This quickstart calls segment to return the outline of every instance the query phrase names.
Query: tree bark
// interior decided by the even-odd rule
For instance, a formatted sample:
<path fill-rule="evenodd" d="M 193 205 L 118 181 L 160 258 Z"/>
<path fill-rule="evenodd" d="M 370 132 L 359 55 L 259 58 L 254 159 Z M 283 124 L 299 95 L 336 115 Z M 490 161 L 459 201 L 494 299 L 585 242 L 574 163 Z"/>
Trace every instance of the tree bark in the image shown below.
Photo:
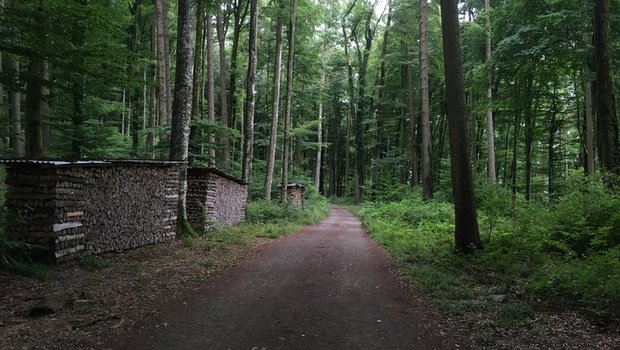
<path fill-rule="evenodd" d="M 287 202 L 287 194 L 286 187 L 288 183 L 288 173 L 291 142 L 290 141 L 291 118 L 293 87 L 293 69 L 295 58 L 295 41 L 296 19 L 296 0 L 290 0 L 290 10 L 289 19 L 288 38 L 287 77 L 286 76 L 287 83 L 284 122 L 283 153 L 281 191 L 281 202 Z"/>
<path fill-rule="evenodd" d="M 325 81 L 325 77 L 326 73 L 323 70 L 321 77 L 319 92 L 319 106 L 318 117 L 317 140 L 316 167 L 315 168 L 315 187 L 317 192 L 320 192 L 321 178 L 322 147 L 322 137 L 323 129 L 322 131 L 323 119 L 323 89 Z"/>
<path fill-rule="evenodd" d="M 162 126 L 168 124 L 170 119 L 169 106 L 171 99 L 171 94 L 169 81 L 170 71 L 169 58 L 168 29 L 167 10 L 168 8 L 166 0 L 154 0 L 155 7 L 154 26 L 156 31 L 157 65 L 157 81 L 158 121 L 157 125 Z M 164 132 L 159 132 L 160 143 L 165 142 L 167 137 Z"/>
<path fill-rule="evenodd" d="M 248 68 L 246 80 L 246 93 L 244 107 L 244 124 L 243 128 L 244 132 L 243 147 L 242 172 L 241 178 L 246 182 L 251 182 L 252 165 L 253 155 L 254 124 L 255 104 L 255 92 L 257 61 L 257 46 L 258 14 L 258 0 L 250 0 L 250 21 L 249 36 L 248 59 Z"/>
<path fill-rule="evenodd" d="M 4 85 L 0 83 L 0 117 L 3 117 L 5 112 L 4 95 Z M 3 72 L 3 54 L 0 50 L 0 76 L 2 76 Z M 5 141 L 3 137 L 0 137 L 0 151 L 4 151 L 5 147 Z M 4 125 L 0 125 L 0 133 L 4 134 Z M 0 9 L 2 9 L 3 5 L 3 1 L 0 0 Z"/>
<path fill-rule="evenodd" d="M 235 123 L 237 104 L 237 97 L 236 93 L 237 87 L 237 82 L 239 74 L 237 66 L 238 64 L 238 53 L 240 38 L 240 36 L 250 3 L 250 0 L 245 0 L 245 7 L 241 8 L 244 0 L 236 0 L 234 8 L 234 16 L 233 37 L 231 51 L 231 60 L 229 98 L 228 109 L 229 123 L 228 127 L 233 127 L 237 124 Z"/>
<path fill-rule="evenodd" d="M 378 94 L 377 98 L 378 102 L 378 111 L 376 119 L 375 143 L 373 153 L 373 158 L 371 170 L 372 197 L 376 198 L 379 188 L 379 167 L 380 159 L 382 158 L 383 138 L 385 131 L 385 120 L 387 117 L 387 110 L 385 98 L 385 81 L 386 71 L 385 58 L 387 54 L 390 26 L 391 28 L 392 11 L 391 0 L 388 0 L 386 7 L 388 12 L 381 50 L 380 58 L 379 77 L 377 85 Z"/>
<path fill-rule="evenodd" d="M 178 7 L 177 46 L 176 64 L 175 85 L 173 107 L 173 116 L 171 128 L 170 159 L 182 162 L 179 179 L 178 217 L 177 222 L 181 233 L 188 233 L 192 231 L 187 218 L 186 196 L 187 192 L 187 165 L 190 127 L 192 95 L 193 61 L 193 42 L 195 7 L 193 0 L 179 0 Z"/>
<path fill-rule="evenodd" d="M 216 141 L 215 134 L 213 130 L 213 126 L 215 125 L 215 93 L 214 70 L 213 24 L 212 19 L 212 14 L 207 11 L 206 26 L 206 34 L 207 46 L 206 50 L 207 70 L 207 92 L 208 107 L 207 120 L 211 126 L 211 130 L 208 135 L 209 149 L 208 153 L 209 157 L 208 163 L 210 167 L 216 167 Z"/>
<path fill-rule="evenodd" d="M 599 159 L 601 168 L 615 173 L 620 175 L 620 161 L 618 135 L 618 125 L 615 104 L 613 73 L 613 62 L 611 46 L 610 29 L 610 0 L 594 0 L 594 49 L 596 77 L 596 100 L 598 148 Z"/>
<path fill-rule="evenodd" d="M 278 11 L 276 22 L 276 26 L 275 59 L 273 81 L 273 90 L 272 113 L 269 148 L 267 162 L 267 171 L 265 179 L 264 194 L 265 201 L 270 201 L 271 197 L 273 178 L 275 165 L 277 136 L 279 115 L 281 71 L 282 53 L 283 21 L 282 22 L 283 1 L 277 1 Z"/>
<path fill-rule="evenodd" d="M 488 70 L 487 75 L 488 84 L 487 93 L 487 100 L 488 104 L 486 116 L 487 136 L 488 157 L 487 172 L 489 182 L 493 184 L 496 182 L 496 171 L 495 148 L 495 136 L 494 132 L 493 109 L 492 105 L 493 101 L 493 92 L 492 87 L 493 77 L 489 63 L 491 59 L 492 51 L 492 38 L 490 13 L 491 9 L 490 0 L 485 0 L 486 24 L 486 48 L 485 56 Z"/>
<path fill-rule="evenodd" d="M 203 104 L 202 84 L 204 60 L 205 25 L 206 20 L 205 5 L 204 1 L 197 1 L 196 6 L 195 45 L 194 52 L 192 102 L 190 132 L 190 158 L 190 162 L 193 162 L 194 154 L 200 154 L 202 143 L 200 140 L 201 129 L 196 124 L 202 116 L 202 112 L 201 108 Z"/>
<path fill-rule="evenodd" d="M 414 84 L 412 62 L 407 62 L 407 86 L 410 121 L 411 137 L 411 170 L 412 174 L 411 181 L 411 186 L 418 186 L 419 182 L 418 138 L 418 125 L 417 110 L 415 109 Z"/>
<path fill-rule="evenodd" d="M 18 157 L 23 156 L 22 143 L 21 116 L 21 94 L 18 88 L 10 88 L 8 92 L 9 98 L 9 115 L 11 122 L 10 142 L 13 156 Z M 6 64 L 7 76 L 11 77 L 15 85 L 18 86 L 19 82 L 19 77 L 20 65 L 15 59 L 10 56 L 6 56 Z"/>
<path fill-rule="evenodd" d="M 43 146 L 43 154 L 48 154 L 50 148 L 52 136 L 52 131 L 50 118 L 49 113 L 49 88 L 47 84 L 50 80 L 49 73 L 49 66 L 48 61 L 44 61 L 44 73 L 43 78 L 44 82 L 42 90 L 42 114 L 43 122 L 42 120 Z"/>
<path fill-rule="evenodd" d="M 586 157 L 586 165 L 585 170 L 587 175 L 591 175 L 594 174 L 594 138 L 593 103 L 593 85 L 591 81 L 587 81 L 585 84 L 585 135 Z"/>
<path fill-rule="evenodd" d="M 226 65 L 226 49 L 225 44 L 226 34 L 221 6 L 221 3 L 217 10 L 216 19 L 217 35 L 218 41 L 220 65 L 220 96 L 221 106 L 220 110 L 222 127 L 228 127 L 229 122 L 228 111 L 228 104 L 227 83 L 226 76 L 227 72 Z M 228 170 L 230 163 L 229 140 L 227 134 L 223 133 L 220 139 L 220 143 L 222 148 L 222 154 L 220 166 L 223 170 Z"/>
<path fill-rule="evenodd" d="M 455 208 L 455 246 L 457 251 L 465 253 L 471 252 L 473 248 L 481 248 L 482 245 L 479 234 L 470 160 L 468 156 L 467 124 L 461 49 L 460 40 L 457 0 L 441 0 L 442 31 L 444 54 L 444 61 L 446 85 L 446 97 L 449 126 L 449 133 L 452 183 Z"/>
<path fill-rule="evenodd" d="M 25 141 L 26 146 L 25 153 L 25 157 L 29 159 L 39 159 L 43 154 L 43 131 L 42 127 L 43 115 L 43 92 L 45 68 L 45 60 L 37 54 L 31 57 L 28 65 L 27 80 L 26 103 L 25 115 L 26 125 Z"/>
<path fill-rule="evenodd" d="M 432 197 L 432 188 L 430 152 L 431 135 L 430 124 L 429 89 L 429 79 L 428 28 L 428 5 L 427 0 L 420 0 L 420 19 L 419 23 L 420 27 L 420 89 L 421 111 L 421 125 L 422 147 L 421 151 L 422 159 L 422 171 L 423 197 L 424 201 L 429 201 Z"/>

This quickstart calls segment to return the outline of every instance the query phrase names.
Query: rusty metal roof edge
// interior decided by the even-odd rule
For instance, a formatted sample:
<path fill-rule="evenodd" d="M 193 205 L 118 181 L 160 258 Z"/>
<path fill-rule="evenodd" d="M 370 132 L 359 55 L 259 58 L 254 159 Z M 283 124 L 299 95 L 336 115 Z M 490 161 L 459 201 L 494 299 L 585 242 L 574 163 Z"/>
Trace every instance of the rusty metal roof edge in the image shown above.
<path fill-rule="evenodd" d="M 0 159 L 0 165 L 26 165 L 48 167 L 61 167 L 84 166 L 104 166 L 127 165 L 140 165 L 163 166 L 171 166 L 186 163 L 179 161 L 166 161 L 144 160 L 79 160 L 75 161 L 56 159 L 42 159 L 38 160 L 32 159 L 6 159 Z"/>
<path fill-rule="evenodd" d="M 217 174 L 217 175 L 225 178 L 240 184 L 243 185 L 249 185 L 249 183 L 239 178 L 233 176 L 227 173 L 222 170 L 215 167 L 192 167 L 188 169 L 188 172 L 209 172 Z"/>

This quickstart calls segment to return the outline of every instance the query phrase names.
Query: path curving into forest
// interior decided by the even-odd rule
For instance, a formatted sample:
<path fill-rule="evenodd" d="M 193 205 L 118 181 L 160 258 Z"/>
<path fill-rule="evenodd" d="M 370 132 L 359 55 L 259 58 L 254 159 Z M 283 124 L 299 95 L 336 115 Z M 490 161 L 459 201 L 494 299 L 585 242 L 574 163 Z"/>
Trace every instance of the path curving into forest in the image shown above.
<path fill-rule="evenodd" d="M 442 343 L 438 330 L 433 325 L 433 318 L 437 317 L 402 284 L 393 272 L 389 258 L 369 237 L 356 217 L 343 209 L 334 207 L 327 218 L 319 224 L 307 227 L 298 232 L 259 249 L 255 256 L 192 292 L 181 305 L 173 305 L 152 320 L 145 320 L 140 331 L 103 348 L 124 349 L 429 349 L 455 348 L 454 344 Z"/>

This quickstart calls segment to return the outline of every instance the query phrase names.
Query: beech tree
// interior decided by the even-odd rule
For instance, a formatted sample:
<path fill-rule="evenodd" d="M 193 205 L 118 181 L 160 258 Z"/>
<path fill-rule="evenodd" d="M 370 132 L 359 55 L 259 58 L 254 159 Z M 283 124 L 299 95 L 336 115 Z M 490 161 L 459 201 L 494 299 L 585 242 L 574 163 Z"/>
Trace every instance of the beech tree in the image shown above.
<path fill-rule="evenodd" d="M 243 146 L 243 152 L 241 177 L 244 181 L 249 183 L 251 180 L 253 154 L 254 128 L 255 100 L 256 89 L 255 91 L 257 63 L 257 42 L 258 20 L 258 0 L 250 0 L 250 24 L 249 31 L 248 60 L 248 67 L 246 79 L 246 93 L 244 105 L 244 118 L 243 129 L 244 133 Z"/>
<path fill-rule="evenodd" d="M 268 156 L 267 161 L 267 167 L 265 177 L 264 196 L 265 200 L 269 201 L 271 200 L 271 196 L 276 156 L 277 137 L 280 103 L 281 68 L 282 58 L 282 49 L 283 23 L 282 19 L 283 1 L 277 0 L 276 2 L 277 6 L 275 49 L 275 59 L 273 76 L 272 111 Z"/>
<path fill-rule="evenodd" d="M 618 135 L 618 123 L 616 114 L 613 73 L 613 62 L 611 49 L 610 28 L 609 16 L 610 16 L 610 0 L 594 0 L 594 38 L 596 81 L 596 102 L 597 122 L 598 130 L 597 134 L 599 159 L 602 167 L 617 174 L 620 174 L 620 161 Z"/>
<path fill-rule="evenodd" d="M 295 59 L 295 41 L 296 19 L 296 14 L 297 0 L 290 0 L 289 26 L 288 29 L 288 57 L 286 83 L 287 81 L 284 117 L 284 129 L 282 167 L 281 192 L 281 201 L 285 202 L 287 199 L 287 190 L 286 190 L 288 183 L 290 148 L 291 116 L 293 93 L 293 71 Z"/>
<path fill-rule="evenodd" d="M 194 0 L 179 0 L 178 7 L 177 51 L 175 85 L 173 105 L 173 114 L 171 136 L 170 159 L 181 162 L 178 208 L 178 223 L 183 232 L 192 231 L 187 218 L 186 196 L 187 190 L 187 165 L 192 102 L 193 54 L 193 45 L 195 6 Z"/>
<path fill-rule="evenodd" d="M 456 250 L 465 253 L 471 252 L 473 248 L 481 248 L 482 245 L 479 234 L 475 201 L 474 196 L 472 173 L 468 150 L 467 124 L 462 59 L 460 43 L 460 29 L 458 15 L 457 0 L 441 0 L 442 31 L 443 39 L 447 111 L 449 130 L 452 187 L 455 210 L 455 240 Z"/>

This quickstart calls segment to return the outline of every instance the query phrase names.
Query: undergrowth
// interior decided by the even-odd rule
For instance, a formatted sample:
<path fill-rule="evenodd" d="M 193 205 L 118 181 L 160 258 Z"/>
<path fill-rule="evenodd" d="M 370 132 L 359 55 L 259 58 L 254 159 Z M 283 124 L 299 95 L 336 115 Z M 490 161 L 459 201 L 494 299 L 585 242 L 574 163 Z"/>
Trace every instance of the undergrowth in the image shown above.
<path fill-rule="evenodd" d="M 309 225 L 317 223 L 327 215 L 329 208 L 327 200 L 314 192 L 306 192 L 305 206 L 301 207 L 286 203 L 280 203 L 276 200 L 269 202 L 258 200 L 250 202 L 248 206 L 246 220 L 239 225 L 211 230 L 203 234 L 203 247 L 222 246 L 230 244 L 239 245 L 246 244 L 251 237 L 274 239 L 298 230 L 305 225 Z"/>
<path fill-rule="evenodd" d="M 571 307 L 601 319 L 618 319 L 620 307 L 620 192 L 607 189 L 601 179 L 574 175 L 567 183 L 566 195 L 554 202 L 526 202 L 521 198 L 513 198 L 509 191 L 499 186 L 487 186 L 477 189 L 477 200 L 480 230 L 485 248 L 470 256 L 454 254 L 454 216 L 452 203 L 440 201 L 423 202 L 419 195 L 391 203 L 366 203 L 358 213 L 374 239 L 388 249 L 406 269 L 409 275 L 418 287 L 436 299 L 445 310 L 456 314 L 498 306 L 501 319 L 508 323 L 517 322 L 532 315 L 534 309 L 546 307 Z M 491 300 L 493 295 L 506 295 L 506 301 L 500 305 Z"/>

